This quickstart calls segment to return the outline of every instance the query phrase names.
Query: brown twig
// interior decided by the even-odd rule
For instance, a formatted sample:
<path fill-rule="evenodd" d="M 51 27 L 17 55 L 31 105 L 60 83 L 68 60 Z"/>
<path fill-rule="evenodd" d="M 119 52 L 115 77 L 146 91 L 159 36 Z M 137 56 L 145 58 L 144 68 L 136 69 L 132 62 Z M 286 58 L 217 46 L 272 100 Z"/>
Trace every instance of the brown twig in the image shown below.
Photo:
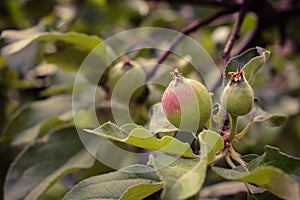
<path fill-rule="evenodd" d="M 233 47 L 235 41 L 238 39 L 240 30 L 244 19 L 246 14 L 246 4 L 247 0 L 245 0 L 241 6 L 240 8 L 240 12 L 238 13 L 237 20 L 235 24 L 231 34 L 228 40 L 222 53 L 222 57 L 224 61 L 223 69 L 222 70 L 222 79 L 224 79 L 226 67 L 226 65 L 230 58 L 230 54 Z"/>
<path fill-rule="evenodd" d="M 169 47 L 161 54 L 157 60 L 156 64 L 153 68 L 151 72 L 147 75 L 147 80 L 154 76 L 160 65 L 168 56 L 171 52 L 182 39 L 192 32 L 203 26 L 208 24 L 222 16 L 233 13 L 239 10 L 239 6 L 235 6 L 228 9 L 218 12 L 213 15 L 203 19 L 199 20 L 197 20 L 188 25 L 181 30 L 181 34 L 177 35 L 170 43 Z"/>
<path fill-rule="evenodd" d="M 239 6 L 241 5 L 238 1 L 234 2 L 225 1 L 221 1 L 203 0 L 187 0 L 183 1 L 173 0 L 147 0 L 145 1 L 152 2 L 166 2 L 174 4 L 189 4 L 202 5 L 206 6 L 223 7 L 223 8 L 226 7 Z"/>

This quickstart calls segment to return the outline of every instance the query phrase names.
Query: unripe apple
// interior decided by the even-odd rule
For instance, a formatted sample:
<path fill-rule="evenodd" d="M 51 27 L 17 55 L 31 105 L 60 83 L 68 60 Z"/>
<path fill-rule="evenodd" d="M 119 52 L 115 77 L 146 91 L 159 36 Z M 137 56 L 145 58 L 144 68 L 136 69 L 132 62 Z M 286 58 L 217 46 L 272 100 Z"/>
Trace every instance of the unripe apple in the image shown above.
<path fill-rule="evenodd" d="M 108 81 L 109 87 L 113 92 L 114 89 L 117 93 L 116 95 L 121 98 L 125 97 L 127 98 L 132 93 L 131 99 L 136 102 L 142 103 L 147 97 L 148 93 L 148 89 L 144 84 L 146 79 L 146 75 L 144 71 L 137 62 L 130 60 L 128 57 L 124 56 L 121 61 L 116 64 L 112 68 L 109 72 L 109 77 Z M 137 88 L 135 87 L 140 86 L 142 87 Z M 118 87 L 117 89 L 114 87 Z"/>
<path fill-rule="evenodd" d="M 204 124 L 208 121 L 211 115 L 212 106 L 212 102 L 211 97 L 206 87 L 201 83 L 195 80 L 184 78 L 176 69 L 173 73 L 173 79 L 168 86 L 164 92 L 162 98 L 162 104 L 164 112 L 167 118 L 174 126 L 183 130 L 193 131 L 197 131 L 203 128 Z"/>
<path fill-rule="evenodd" d="M 244 76 L 243 71 L 239 66 L 236 73 L 232 73 L 230 80 L 224 89 L 222 94 L 221 101 L 222 106 L 224 107 L 227 112 L 233 116 L 242 116 L 247 114 L 251 111 L 254 101 L 254 93 L 252 88 L 249 84 Z"/>

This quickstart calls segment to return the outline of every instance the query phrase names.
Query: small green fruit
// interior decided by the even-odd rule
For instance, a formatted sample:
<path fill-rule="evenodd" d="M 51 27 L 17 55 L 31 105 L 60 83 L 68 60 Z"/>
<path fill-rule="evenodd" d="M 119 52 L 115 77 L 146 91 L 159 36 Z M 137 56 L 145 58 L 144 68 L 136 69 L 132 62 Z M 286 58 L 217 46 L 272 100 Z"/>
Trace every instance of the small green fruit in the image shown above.
<path fill-rule="evenodd" d="M 142 103 L 147 97 L 148 92 L 148 88 L 144 85 L 145 83 L 146 77 L 145 73 L 138 63 L 129 59 L 128 57 L 124 56 L 120 62 L 113 66 L 109 73 L 108 85 L 111 90 L 116 92 L 117 97 L 126 99 L 126 98 L 131 96 L 131 100 L 133 101 Z M 137 86 L 142 86 L 138 88 L 137 87 Z"/>
<path fill-rule="evenodd" d="M 197 131 L 203 128 L 204 124 L 208 121 L 211 115 L 212 106 L 212 102 L 211 97 L 206 87 L 201 83 L 195 80 L 183 78 L 177 69 L 173 73 L 173 79 L 168 86 L 164 92 L 162 99 L 162 104 L 164 112 L 167 118 L 174 126 L 183 130 L 193 131 Z"/>
<path fill-rule="evenodd" d="M 244 76 L 243 71 L 239 66 L 236 73 L 232 73 L 230 80 L 224 89 L 222 94 L 221 101 L 222 106 L 223 106 L 228 113 L 234 116 L 242 116 L 247 114 L 251 111 L 254 101 L 254 93 L 252 88 L 247 81 Z"/>

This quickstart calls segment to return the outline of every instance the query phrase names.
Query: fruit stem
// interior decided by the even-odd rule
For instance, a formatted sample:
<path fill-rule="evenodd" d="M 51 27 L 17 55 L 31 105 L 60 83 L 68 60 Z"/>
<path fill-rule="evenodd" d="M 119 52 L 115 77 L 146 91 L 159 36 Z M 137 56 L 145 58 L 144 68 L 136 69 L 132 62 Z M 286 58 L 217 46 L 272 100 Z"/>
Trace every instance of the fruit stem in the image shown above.
<path fill-rule="evenodd" d="M 232 146 L 231 145 L 229 149 L 230 155 L 231 159 L 232 158 L 240 164 L 246 171 L 247 172 L 249 173 L 249 171 L 245 163 L 241 158 L 240 154 L 236 152 Z"/>
<path fill-rule="evenodd" d="M 228 141 L 231 142 L 235 137 L 235 135 L 237 131 L 237 124 L 238 116 L 230 115 L 231 121 L 231 130 L 230 135 Z"/>
<path fill-rule="evenodd" d="M 250 121 L 243 130 L 239 133 L 235 135 L 235 139 L 238 140 L 242 139 L 247 133 L 252 126 L 253 125 L 253 121 Z"/>
<path fill-rule="evenodd" d="M 230 157 L 230 154 L 228 153 L 225 158 L 227 163 L 232 169 L 236 168 L 236 166 L 232 161 Z"/>
<path fill-rule="evenodd" d="M 213 165 L 214 164 L 223 158 L 227 153 L 228 152 L 220 152 L 219 154 L 215 156 L 214 160 L 212 160 L 212 161 L 207 164 L 209 165 Z"/>

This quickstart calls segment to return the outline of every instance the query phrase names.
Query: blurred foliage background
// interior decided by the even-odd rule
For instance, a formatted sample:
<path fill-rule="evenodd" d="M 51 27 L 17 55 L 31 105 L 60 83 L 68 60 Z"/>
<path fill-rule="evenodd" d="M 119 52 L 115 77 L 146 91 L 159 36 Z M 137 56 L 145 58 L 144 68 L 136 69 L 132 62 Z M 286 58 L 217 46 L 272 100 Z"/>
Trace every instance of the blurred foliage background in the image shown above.
<path fill-rule="evenodd" d="M 66 33 L 73 32 L 96 36 L 99 40 L 92 40 L 96 43 L 124 30 L 141 27 L 162 27 L 180 31 L 191 22 L 211 15 L 222 9 L 234 8 L 239 5 L 239 1 L 231 0 L 218 1 L 202 0 L 173 1 L 107 0 L 2 0 L 0 6 L 0 31 L 2 35 L 0 43 L 1 50 L 0 65 L 0 132 L 1 136 L 0 151 L 0 188 L 4 187 L 5 176 L 11 163 L 22 149 L 37 139 L 56 131 L 73 125 L 70 99 L 72 91 L 72 87 L 76 71 L 88 53 L 88 49 L 81 48 L 80 43 L 50 37 L 39 41 L 30 41 L 23 49 L 19 46 L 34 34 L 50 32 Z M 300 156 L 300 104 L 299 100 L 300 88 L 300 31 L 298 27 L 300 23 L 300 2 L 296 0 L 256 0 L 250 2 L 240 33 L 233 50 L 233 54 L 237 54 L 251 47 L 260 46 L 271 51 L 271 57 L 256 79 L 254 90 L 263 108 L 271 113 L 281 113 L 289 115 L 289 119 L 285 126 L 278 128 L 272 128 L 266 127 L 262 124 L 256 124 L 251 130 L 250 134 L 235 147 L 241 153 L 263 153 L 264 144 L 269 144 L 279 147 L 282 151 L 295 156 Z M 229 14 L 221 17 L 194 32 L 190 35 L 202 45 L 220 68 L 224 64 L 221 55 L 234 23 L 235 14 Z M 58 195 L 62 195 L 80 179 L 112 170 L 97 162 L 92 169 L 79 173 L 69 175 L 51 188 L 47 194 L 47 199 L 56 199 Z M 149 120 L 147 114 L 149 107 L 160 100 L 164 88 L 149 86 L 149 90 L 142 102 L 134 102 L 131 107 L 133 117 L 138 124 L 147 124 Z M 103 77 L 99 84 L 99 97 L 97 111 L 99 124 L 109 120 L 113 121 L 108 103 L 110 89 L 107 84 L 107 78 Z M 171 55 L 163 62 L 170 66 L 181 66 L 184 74 L 189 77 L 195 76 L 191 66 L 181 58 Z M 131 59 L 146 63 L 155 61 L 161 52 L 143 50 L 130 55 Z M 93 127 L 96 123 L 91 119 L 88 111 L 82 110 L 77 114 L 82 120 L 81 127 Z M 6 48 L 10 44 L 14 44 L 19 51 Z M 81 42 L 84 43 L 89 40 L 83 37 Z M 4 191 L 1 190 L 1 199 Z"/>

